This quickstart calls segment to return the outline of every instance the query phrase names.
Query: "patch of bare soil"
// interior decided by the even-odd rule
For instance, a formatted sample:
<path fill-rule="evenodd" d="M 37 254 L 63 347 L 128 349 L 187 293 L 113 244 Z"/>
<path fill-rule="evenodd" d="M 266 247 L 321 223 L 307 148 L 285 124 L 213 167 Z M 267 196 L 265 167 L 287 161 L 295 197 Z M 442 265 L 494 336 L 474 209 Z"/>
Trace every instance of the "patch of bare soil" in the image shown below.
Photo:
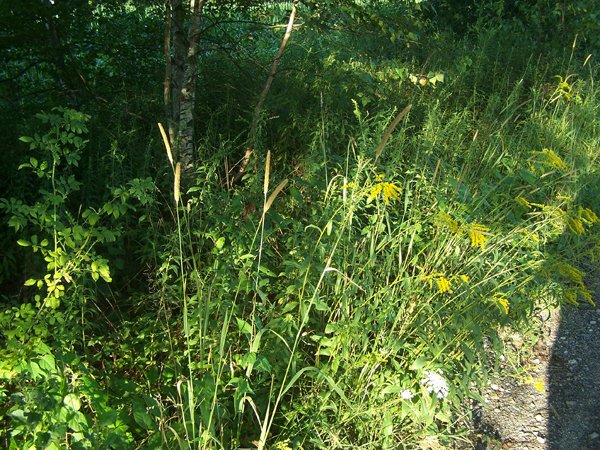
<path fill-rule="evenodd" d="M 547 315 L 539 340 L 529 358 L 525 375 L 517 377 L 506 376 L 493 380 L 485 393 L 486 404 L 475 411 L 475 448 L 479 450 L 499 450 L 503 449 L 526 450 L 587 450 L 600 449 L 600 284 L 596 276 L 596 305 L 566 306 Z"/>

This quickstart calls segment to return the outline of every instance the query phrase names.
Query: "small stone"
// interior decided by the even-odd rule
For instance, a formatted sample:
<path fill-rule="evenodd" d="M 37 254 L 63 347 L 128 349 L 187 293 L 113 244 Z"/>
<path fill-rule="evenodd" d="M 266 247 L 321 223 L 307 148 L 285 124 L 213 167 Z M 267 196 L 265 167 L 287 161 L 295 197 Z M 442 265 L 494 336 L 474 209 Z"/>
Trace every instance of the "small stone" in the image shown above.
<path fill-rule="evenodd" d="M 562 340 L 566 340 L 566 337 L 563 336 L 558 339 Z"/>
<path fill-rule="evenodd" d="M 569 365 L 575 365 L 577 364 L 577 360 L 575 359 L 570 359 L 568 362 Z"/>
<path fill-rule="evenodd" d="M 596 432 L 594 432 L 590 434 L 589 437 L 592 440 L 598 439 L 600 436 L 600 434 Z"/>
<path fill-rule="evenodd" d="M 539 365 L 541 361 L 540 360 L 539 358 L 534 358 L 536 359 L 533 359 L 532 363 L 536 365 Z"/>
<path fill-rule="evenodd" d="M 535 417 L 535 419 L 537 422 L 541 422 L 543 420 L 543 416 L 541 414 L 537 414 Z"/>
<path fill-rule="evenodd" d="M 595 320 L 594 320 L 590 321 L 591 326 L 592 325 L 594 325 L 598 322 Z"/>
<path fill-rule="evenodd" d="M 543 444 L 546 442 L 546 439 L 540 436 L 539 436 L 536 438 L 538 443 Z"/>
<path fill-rule="evenodd" d="M 491 383 L 490 386 L 491 389 L 496 391 L 499 390 L 499 386 L 497 384 L 493 383 Z"/>
<path fill-rule="evenodd" d="M 576 406 L 576 402 L 574 401 L 566 401 L 566 403 L 568 407 L 572 407 Z"/>

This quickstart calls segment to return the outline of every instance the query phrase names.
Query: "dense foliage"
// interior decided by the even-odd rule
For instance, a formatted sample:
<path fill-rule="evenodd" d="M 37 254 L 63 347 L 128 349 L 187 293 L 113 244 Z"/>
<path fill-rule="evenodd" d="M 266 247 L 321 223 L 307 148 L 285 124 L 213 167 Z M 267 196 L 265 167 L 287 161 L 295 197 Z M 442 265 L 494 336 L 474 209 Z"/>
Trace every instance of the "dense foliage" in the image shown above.
<path fill-rule="evenodd" d="M 595 1 L 560 2 L 503 0 L 468 2 L 306 0 L 302 2 L 206 1 L 201 15 L 193 108 L 194 161 L 183 186 L 177 143 L 170 130 L 187 124 L 174 122 L 165 85 L 178 88 L 176 77 L 165 83 L 165 47 L 170 65 L 179 62 L 175 35 L 194 22 L 193 12 L 177 22 L 178 1 L 41 1 L 0 3 L 0 109 L 2 113 L 0 275 L 0 445 L 5 448 L 274 448 L 438 448 L 466 441 L 471 409 L 504 350 L 505 337 L 516 330 L 535 343 L 537 308 L 592 301 L 580 262 L 600 260 L 599 92 L 596 86 L 600 29 Z M 288 46 L 281 44 L 291 10 L 298 9 Z"/>

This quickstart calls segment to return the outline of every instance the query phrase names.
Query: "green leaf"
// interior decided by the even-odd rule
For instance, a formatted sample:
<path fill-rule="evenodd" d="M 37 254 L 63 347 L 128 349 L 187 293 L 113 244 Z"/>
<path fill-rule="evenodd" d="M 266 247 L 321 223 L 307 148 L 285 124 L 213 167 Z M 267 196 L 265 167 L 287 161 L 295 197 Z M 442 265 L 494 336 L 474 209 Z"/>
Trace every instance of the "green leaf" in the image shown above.
<path fill-rule="evenodd" d="M 262 265 L 259 266 L 259 271 L 269 276 L 276 277 L 276 274 L 272 271 L 266 267 Z"/>
<path fill-rule="evenodd" d="M 75 411 L 79 411 L 81 407 L 81 403 L 78 395 L 74 394 L 69 394 L 64 397 L 63 402 L 65 405 Z"/>
<path fill-rule="evenodd" d="M 411 370 L 419 370 L 423 368 L 427 363 L 428 362 L 427 358 L 423 357 L 419 357 L 413 362 L 409 368 Z"/>
<path fill-rule="evenodd" d="M 39 363 L 40 367 L 46 371 L 46 373 L 51 373 L 55 371 L 56 369 L 54 356 L 50 354 L 45 354 L 40 358 Z"/>
<path fill-rule="evenodd" d="M 29 279 L 25 281 L 24 286 L 34 286 L 32 285 L 36 284 L 37 280 L 33 279 Z"/>
<path fill-rule="evenodd" d="M 152 430 L 156 428 L 156 424 L 150 415 L 146 412 L 146 407 L 143 403 L 138 401 L 134 401 L 133 406 L 133 413 L 134 419 L 137 424 L 146 430 Z"/>
<path fill-rule="evenodd" d="M 267 373 L 271 373 L 272 371 L 272 367 L 266 357 L 262 355 L 258 355 L 255 362 L 254 367 L 256 370 Z"/>
<path fill-rule="evenodd" d="M 383 426 L 383 435 L 387 437 L 389 437 L 393 435 L 394 425 L 394 421 L 391 413 L 388 409 L 388 411 L 386 411 L 384 415 Z"/>
<path fill-rule="evenodd" d="M 17 409 L 17 410 L 10 412 L 8 415 L 25 423 L 26 421 L 27 423 L 27 417 L 25 416 L 25 412 L 21 409 Z"/>
<path fill-rule="evenodd" d="M 247 335 L 252 335 L 252 328 L 250 324 L 242 319 L 236 318 L 237 325 L 240 332 Z"/>
<path fill-rule="evenodd" d="M 100 216 L 94 212 L 91 212 L 87 218 L 88 222 L 91 226 L 93 226 L 97 223 L 100 218 Z"/>
<path fill-rule="evenodd" d="M 24 239 L 19 239 L 18 241 L 17 239 L 17 244 L 24 247 L 27 247 L 31 245 L 30 242 Z"/>
<path fill-rule="evenodd" d="M 19 141 L 27 143 L 33 142 L 33 138 L 28 136 L 21 136 L 19 139 Z"/>
<path fill-rule="evenodd" d="M 110 275 L 110 271 L 108 266 L 104 265 L 99 268 L 99 272 L 101 277 L 107 282 L 111 282 L 113 280 L 112 279 Z"/>
<path fill-rule="evenodd" d="M 116 411 L 112 409 L 110 409 L 99 415 L 98 422 L 99 426 L 109 426 L 114 425 L 118 418 L 118 415 Z"/>
<path fill-rule="evenodd" d="M 403 389 L 400 385 L 388 385 L 381 391 L 381 395 L 395 394 L 399 394 Z"/>

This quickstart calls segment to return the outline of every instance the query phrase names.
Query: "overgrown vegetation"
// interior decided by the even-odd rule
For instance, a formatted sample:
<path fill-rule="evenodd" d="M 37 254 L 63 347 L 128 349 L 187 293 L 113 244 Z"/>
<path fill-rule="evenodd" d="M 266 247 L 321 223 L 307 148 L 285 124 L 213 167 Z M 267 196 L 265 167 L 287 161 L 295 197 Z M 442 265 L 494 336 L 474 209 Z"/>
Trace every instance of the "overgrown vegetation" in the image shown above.
<path fill-rule="evenodd" d="M 308 1 L 298 4 L 298 18 L 253 131 L 252 118 L 292 6 L 289 2 L 205 2 L 195 105 L 195 161 L 182 190 L 182 166 L 162 106 L 164 10 L 153 2 L 62 2 L 1 6 L 6 29 L 0 89 L 4 139 L 1 255 L 0 442 L 4 448 L 273 448 L 440 448 L 468 442 L 469 411 L 502 353 L 507 329 L 535 334 L 534 312 L 541 307 L 592 301 L 577 262 L 599 259 L 599 117 L 597 15 L 591 0 L 551 6 L 539 1 L 531 11 L 517 1 L 462 2 Z M 29 32 L 20 28 L 24 20 L 33 25 Z M 55 40 L 38 40 L 46 32 Z M 559 22 L 543 20 L 554 13 Z"/>

